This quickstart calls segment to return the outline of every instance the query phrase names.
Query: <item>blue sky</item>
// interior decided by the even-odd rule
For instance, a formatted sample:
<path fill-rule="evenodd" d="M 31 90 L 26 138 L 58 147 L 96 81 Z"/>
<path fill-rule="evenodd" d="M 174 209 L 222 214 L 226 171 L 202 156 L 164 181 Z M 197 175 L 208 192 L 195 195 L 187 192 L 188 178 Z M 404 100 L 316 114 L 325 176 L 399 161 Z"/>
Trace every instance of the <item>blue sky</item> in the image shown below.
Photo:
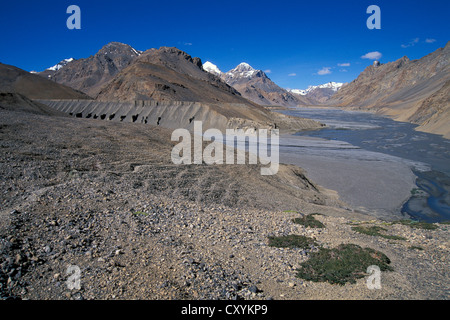
<path fill-rule="evenodd" d="M 112 41 L 127 43 L 137 49 L 142 50 L 164 46 L 174 46 L 192 55 L 215 64 L 223 71 L 228 71 L 241 62 L 246 62 L 258 69 L 267 70 L 269 77 L 282 87 L 303 89 L 310 85 L 322 84 L 330 81 L 347 82 L 356 78 L 373 60 L 360 58 L 370 52 L 382 53 L 381 62 L 393 61 L 406 55 L 411 59 L 418 59 L 445 45 L 450 39 L 450 0 L 407 1 L 398 0 L 282 1 L 234 1 L 162 1 L 142 0 L 112 1 L 58 0 L 42 1 L 2 1 L 2 9 L 0 13 L 0 26 L 2 33 L 2 43 L 0 47 L 0 62 L 17 66 L 28 71 L 34 70 L 41 71 L 65 58 L 84 58 L 94 54 L 104 45 Z M 81 30 L 70 30 L 66 27 L 67 7 L 74 4 L 81 8 Z M 369 30 L 365 25 L 370 15 L 366 13 L 367 7 L 373 4 L 381 8 L 381 30 Z"/>

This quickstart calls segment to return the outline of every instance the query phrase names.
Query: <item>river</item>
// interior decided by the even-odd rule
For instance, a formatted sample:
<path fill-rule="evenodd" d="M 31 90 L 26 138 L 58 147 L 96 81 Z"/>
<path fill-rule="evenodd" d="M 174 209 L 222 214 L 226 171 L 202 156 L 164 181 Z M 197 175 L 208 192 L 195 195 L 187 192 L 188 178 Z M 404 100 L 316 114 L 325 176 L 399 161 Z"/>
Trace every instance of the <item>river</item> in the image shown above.
<path fill-rule="evenodd" d="M 297 108 L 278 112 L 290 115 L 313 119 L 327 125 L 321 130 L 299 132 L 293 135 L 282 136 L 280 140 L 280 162 L 296 164 L 306 169 L 313 180 L 327 188 L 336 190 L 344 200 L 354 206 L 361 207 L 380 212 L 380 216 L 405 217 L 428 222 L 450 221 L 450 141 L 439 136 L 414 130 L 416 125 L 397 121 L 370 113 L 324 108 Z"/>

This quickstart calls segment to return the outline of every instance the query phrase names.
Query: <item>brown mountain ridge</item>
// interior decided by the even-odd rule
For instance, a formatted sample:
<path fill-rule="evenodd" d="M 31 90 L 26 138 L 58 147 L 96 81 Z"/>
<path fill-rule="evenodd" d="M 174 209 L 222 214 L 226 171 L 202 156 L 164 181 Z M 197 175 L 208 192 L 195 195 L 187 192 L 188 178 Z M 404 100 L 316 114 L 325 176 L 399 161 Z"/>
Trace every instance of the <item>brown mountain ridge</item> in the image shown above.
<path fill-rule="evenodd" d="M 208 73 L 201 68 L 202 64 L 200 58 L 194 58 L 179 49 L 171 47 L 162 47 L 158 49 L 149 49 L 143 53 L 125 68 L 101 89 L 96 99 L 103 100 L 117 100 L 121 101 L 140 100 L 175 101 L 214 102 L 254 104 L 244 98 L 234 89 L 215 76 Z"/>
<path fill-rule="evenodd" d="M 103 86 L 115 76 L 123 69 L 129 65 L 133 60 L 139 56 L 140 52 L 136 50 L 129 45 L 117 42 L 111 42 L 104 46 L 94 55 L 87 58 L 72 61 L 58 70 L 53 72 L 46 70 L 37 74 L 45 77 L 49 77 L 54 81 L 84 92 L 90 96 L 95 98 Z"/>
<path fill-rule="evenodd" d="M 390 116 L 396 120 L 411 122 L 419 125 L 418 130 L 442 135 L 446 138 L 450 138 L 450 83 L 450 41 L 446 46 L 418 60 L 411 60 L 405 56 L 393 62 L 379 65 L 375 64 L 366 68 L 355 80 L 341 88 L 330 100 L 327 104 L 336 106 L 369 111 Z"/>

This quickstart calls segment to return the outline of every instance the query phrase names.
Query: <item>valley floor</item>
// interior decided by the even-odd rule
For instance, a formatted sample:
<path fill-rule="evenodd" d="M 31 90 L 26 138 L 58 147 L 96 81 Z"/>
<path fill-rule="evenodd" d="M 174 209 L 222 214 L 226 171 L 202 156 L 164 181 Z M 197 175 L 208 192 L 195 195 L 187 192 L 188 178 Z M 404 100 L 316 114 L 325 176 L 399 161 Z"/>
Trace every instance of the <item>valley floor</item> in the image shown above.
<path fill-rule="evenodd" d="M 170 162 L 170 131 L 148 125 L 61 117 L 50 117 L 0 110 L 0 296 L 28 299 L 293 299 L 448 299 L 450 295 L 450 240 L 447 224 L 432 230 L 415 229 L 402 224 L 389 224 L 349 209 L 330 192 L 309 181 L 300 168 L 283 164 L 277 176 L 261 176 L 259 167 L 234 165 L 214 166 L 199 165 L 177 166 Z M 368 290 L 365 277 L 353 284 L 337 285 L 303 280 L 296 277 L 296 269 L 320 247 L 333 248 L 343 243 L 351 243 L 381 251 L 390 258 L 393 271 L 382 272 L 381 289 Z M 307 249 L 269 247 L 268 237 L 289 234 L 303 235 L 315 239 L 317 245 Z M 358 233 L 352 227 L 360 224 L 383 227 L 391 235 L 401 236 L 405 240 L 396 240 Z M 317 217 L 326 227 L 315 229 L 293 223 L 292 219 L 310 213 L 321 213 Z M 73 285 L 69 266 L 75 266 L 79 273 L 80 286 Z"/>

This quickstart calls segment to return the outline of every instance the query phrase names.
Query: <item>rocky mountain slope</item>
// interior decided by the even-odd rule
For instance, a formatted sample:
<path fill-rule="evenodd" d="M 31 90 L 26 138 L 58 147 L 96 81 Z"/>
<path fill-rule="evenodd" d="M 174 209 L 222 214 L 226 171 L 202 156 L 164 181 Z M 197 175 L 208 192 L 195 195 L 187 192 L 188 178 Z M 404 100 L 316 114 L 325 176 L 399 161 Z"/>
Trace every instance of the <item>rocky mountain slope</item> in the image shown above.
<path fill-rule="evenodd" d="M 18 93 L 30 99 L 91 99 L 88 95 L 64 85 L 49 80 L 35 74 L 30 73 L 14 66 L 3 64 L 0 63 L 0 92 L 11 93 Z"/>
<path fill-rule="evenodd" d="M 225 73 L 221 72 L 219 68 L 210 62 L 206 62 L 203 66 L 204 70 L 218 76 L 231 86 L 241 93 L 242 96 L 252 101 L 261 105 L 274 106 L 294 106 L 307 104 L 309 102 L 305 98 L 291 93 L 275 84 L 262 70 L 257 70 L 246 63 L 242 63 L 233 69 Z"/>
<path fill-rule="evenodd" d="M 165 47 L 159 49 L 150 49 L 144 52 L 127 67 L 120 72 L 108 83 L 100 91 L 97 98 L 101 100 L 117 100 L 122 101 L 141 100 L 176 101 L 243 103 L 249 104 L 240 94 L 217 77 L 206 72 L 201 68 L 202 64 L 200 58 L 194 58 L 177 48 Z"/>
<path fill-rule="evenodd" d="M 95 98 L 103 86 L 142 53 L 126 44 L 115 42 L 111 42 L 103 47 L 94 55 L 84 59 L 74 60 L 70 61 L 63 65 L 61 63 L 38 74 L 44 77 L 49 77 L 54 81 L 68 86 L 81 91 Z"/>
<path fill-rule="evenodd" d="M 418 60 L 410 60 L 405 56 L 396 61 L 385 64 L 368 66 L 357 79 L 342 87 L 337 94 L 327 104 L 374 112 L 390 116 L 396 120 L 410 122 L 420 125 L 417 129 L 432 133 L 441 134 L 450 139 L 450 94 L 449 88 L 450 74 L 450 41 L 446 46 Z"/>
<path fill-rule="evenodd" d="M 269 105 L 292 106 L 308 104 L 308 100 L 301 96 L 293 94 L 277 85 L 261 70 L 256 70 L 246 63 L 242 63 L 235 68 L 226 73 L 222 73 L 218 68 L 209 62 L 203 65 L 200 58 L 192 57 L 186 53 L 176 48 L 163 47 L 159 49 L 150 49 L 144 52 L 138 51 L 128 45 L 116 42 L 112 42 L 103 47 L 99 52 L 89 58 L 76 60 L 66 59 L 42 72 L 36 73 L 57 82 L 69 86 L 101 100 L 152 100 L 165 101 L 169 100 L 207 102 L 245 103 L 249 100 L 260 105 Z"/>
<path fill-rule="evenodd" d="M 47 78 L 51 79 L 54 74 L 69 63 L 75 60 L 73 58 L 69 58 L 61 61 L 55 65 L 51 67 L 50 67 L 45 70 L 41 72 L 30 71 L 30 73 L 37 74 Z"/>

